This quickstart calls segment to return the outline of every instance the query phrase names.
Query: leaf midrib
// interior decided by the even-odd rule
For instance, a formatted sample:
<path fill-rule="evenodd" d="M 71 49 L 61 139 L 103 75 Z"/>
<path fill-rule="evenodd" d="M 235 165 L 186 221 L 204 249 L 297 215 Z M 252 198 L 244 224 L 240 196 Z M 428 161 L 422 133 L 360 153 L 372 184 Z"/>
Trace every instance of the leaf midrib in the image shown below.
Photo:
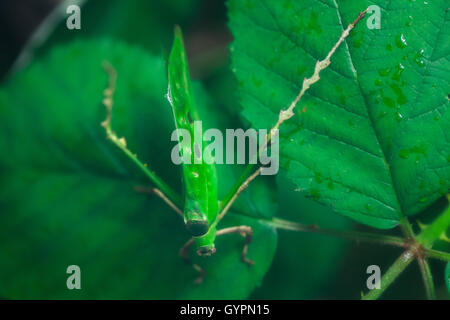
<path fill-rule="evenodd" d="M 397 210 L 400 222 L 404 217 L 404 210 L 401 202 L 399 197 L 398 188 L 392 173 L 391 167 L 387 159 L 386 155 L 386 151 L 383 147 L 379 133 L 377 129 L 376 122 L 373 118 L 372 114 L 370 111 L 369 104 L 363 91 L 358 77 L 356 68 L 354 66 L 352 55 L 346 39 L 344 42 L 349 61 L 352 68 L 353 75 L 359 91 L 362 97 L 368 118 L 377 143 L 382 156 L 382 160 L 389 175 L 389 179 L 391 180 L 391 184 L 392 190 L 395 196 L 396 205 L 398 206 L 398 212 Z M 336 11 L 342 30 L 345 30 L 342 19 L 338 4 L 336 0 L 332 0 L 336 7 Z M 386 7 L 388 7 L 391 2 L 390 0 Z M 374 36 L 374 39 L 378 34 L 377 32 Z"/>
<path fill-rule="evenodd" d="M 345 39 L 346 52 L 348 56 L 354 78 L 352 79 L 357 85 L 359 91 L 363 99 L 365 108 L 370 125 L 375 137 L 378 148 L 381 154 L 380 158 L 382 159 L 384 166 L 389 174 L 390 184 L 395 200 L 395 204 L 396 210 L 394 210 L 397 214 L 400 222 L 403 218 L 404 220 L 403 208 L 399 198 L 398 190 L 390 168 L 389 162 L 387 161 L 386 152 L 382 146 L 380 142 L 380 138 L 379 134 L 376 129 L 375 122 L 371 115 L 369 106 L 360 84 L 359 80 L 357 76 L 357 72 L 354 66 L 352 57 L 346 40 Z M 279 32 L 289 39 L 296 47 L 299 47 L 297 43 L 292 40 L 286 33 L 281 30 L 281 28 L 277 22 L 275 17 L 269 6 L 267 6 L 266 0 L 261 0 L 261 3 L 265 10 L 267 11 L 274 21 L 277 28 Z M 335 0 L 333 0 L 338 18 L 343 31 L 345 28 L 342 22 L 342 18 L 340 13 L 339 8 Z M 274 72 L 273 69 L 269 71 Z M 330 69 L 337 72 L 332 68 Z"/>

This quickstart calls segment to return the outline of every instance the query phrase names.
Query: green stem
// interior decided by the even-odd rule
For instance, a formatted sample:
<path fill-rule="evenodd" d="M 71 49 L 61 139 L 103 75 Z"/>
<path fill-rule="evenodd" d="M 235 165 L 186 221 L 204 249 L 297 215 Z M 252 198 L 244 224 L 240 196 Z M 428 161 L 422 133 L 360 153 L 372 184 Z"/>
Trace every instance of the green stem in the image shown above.
<path fill-rule="evenodd" d="M 425 228 L 416 238 L 417 242 L 421 243 L 423 247 L 427 249 L 431 249 L 435 241 L 441 237 L 450 227 L 450 206 L 448 206 L 444 212 L 430 225 Z"/>
<path fill-rule="evenodd" d="M 427 261 L 424 257 L 418 257 L 418 262 L 421 272 L 425 287 L 426 291 L 427 298 L 430 300 L 435 300 L 436 298 L 436 293 L 433 280 L 431 271 L 429 265 Z"/>
<path fill-rule="evenodd" d="M 404 216 L 400 218 L 399 223 L 400 227 L 402 230 L 405 237 L 412 240 L 413 238 L 414 240 L 414 233 L 411 225 L 409 221 L 406 216 L 405 218 Z"/>
<path fill-rule="evenodd" d="M 423 249 L 423 253 L 426 254 L 424 255 L 430 258 L 434 258 L 449 262 L 450 260 L 450 253 L 448 253 L 436 250 L 430 249 Z"/>
<path fill-rule="evenodd" d="M 362 299 L 377 299 L 403 271 L 414 259 L 419 249 L 426 255 L 449 261 L 450 255 L 446 253 L 434 250 L 430 250 L 435 241 L 440 238 L 443 233 L 450 227 L 450 207 L 447 207 L 445 211 L 430 225 L 416 237 L 412 241 L 409 245 L 410 249 L 403 253 L 389 269 L 382 278 L 381 283 L 381 289 L 376 290 L 372 290 Z M 435 297 L 431 273 L 428 264 L 423 257 L 420 256 L 420 252 L 419 250 L 418 258 L 428 297 L 431 298 Z M 409 228 L 408 226 L 407 229 L 411 229 L 408 221 Z"/>
<path fill-rule="evenodd" d="M 363 300 L 375 300 L 379 298 L 384 292 L 393 282 L 406 268 L 414 259 L 414 255 L 411 250 L 407 250 L 399 257 L 383 276 L 381 279 L 381 289 L 375 289 L 371 290 L 368 294 L 362 297 Z"/>
<path fill-rule="evenodd" d="M 301 232 L 305 232 L 321 234 L 343 238 L 358 241 L 362 241 L 378 243 L 386 245 L 390 245 L 400 247 L 406 247 L 406 242 L 402 239 L 398 237 L 374 233 L 368 233 L 356 231 L 344 231 L 331 229 L 321 228 L 315 225 L 305 225 L 284 220 L 282 219 L 274 218 L 270 221 L 263 221 L 267 224 L 279 229 L 289 230 Z"/>
<path fill-rule="evenodd" d="M 447 260 L 450 255 L 443 252 L 436 251 L 431 249 L 435 241 L 440 238 L 443 233 L 450 227 L 450 206 L 448 206 L 444 212 L 430 225 L 420 234 L 417 237 L 417 242 L 421 244 L 423 249 L 422 250 L 425 255 L 430 254 L 437 254 L 439 258 L 447 256 Z M 424 283 L 428 300 L 429 299 L 436 299 L 436 294 L 431 271 L 428 262 L 422 254 L 418 254 L 418 261 Z"/>

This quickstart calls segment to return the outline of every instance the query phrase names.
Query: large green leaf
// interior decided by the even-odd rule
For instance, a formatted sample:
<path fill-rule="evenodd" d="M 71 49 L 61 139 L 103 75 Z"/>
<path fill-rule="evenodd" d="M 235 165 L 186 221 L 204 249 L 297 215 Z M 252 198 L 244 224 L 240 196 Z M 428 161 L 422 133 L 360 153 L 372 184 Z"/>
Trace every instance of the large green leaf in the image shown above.
<path fill-rule="evenodd" d="M 253 299 L 320 299 L 332 297 L 331 284 L 342 275 L 342 258 L 348 256 L 346 250 L 353 244 L 343 239 L 333 238 L 327 236 L 310 233 L 301 233 L 290 231 L 279 231 L 278 236 L 278 246 L 272 266 L 266 275 L 262 286 L 254 291 L 251 297 Z M 324 228 L 347 229 L 352 228 L 352 222 L 345 217 L 335 214 L 331 209 L 303 196 L 294 191 L 293 183 L 289 181 L 284 173 L 280 173 L 277 177 L 279 208 L 279 218 L 295 221 L 301 220 L 303 224 L 317 224 Z M 340 287 L 335 297 L 342 297 L 342 291 Z M 360 289 L 359 285 L 354 292 L 356 297 Z M 356 249 L 352 247 L 352 253 Z"/>
<path fill-rule="evenodd" d="M 243 115 L 255 127 L 270 127 L 276 122 L 280 108 L 286 108 L 298 93 L 304 77 L 311 77 L 316 61 L 324 58 L 344 29 L 366 6 L 376 4 L 381 8 L 381 29 L 368 29 L 364 20 L 358 25 L 332 58 L 332 65 L 321 74 L 321 80 L 308 91 L 296 109 L 296 115 L 281 127 L 280 155 L 282 164 L 297 187 L 319 201 L 333 206 L 334 210 L 365 224 L 379 228 L 390 228 L 396 225 L 401 217 L 415 215 L 450 189 L 450 116 L 449 107 L 450 51 L 448 2 L 444 0 L 428 1 L 401 1 L 381 0 L 371 1 L 317 0 L 229 0 L 230 26 L 235 38 L 231 48 L 234 71 L 238 79 Z"/>
<path fill-rule="evenodd" d="M 208 271 L 204 283 L 198 286 L 192 284 L 197 274 L 178 257 L 178 250 L 189 237 L 180 218 L 169 209 L 160 199 L 135 192 L 134 185 L 149 183 L 108 140 L 100 123 L 107 115 L 101 103 L 102 93 L 107 84 L 107 77 L 101 66 L 103 60 L 109 61 L 118 71 L 118 80 L 112 126 L 117 133 L 126 137 L 129 148 L 173 186 L 180 186 L 179 170 L 170 161 L 170 137 L 174 127 L 170 106 L 165 97 L 167 90 L 166 68 L 163 59 L 148 56 L 145 52 L 119 43 L 98 40 L 89 42 L 76 42 L 66 47 L 56 49 L 47 57 L 14 78 L 0 93 L 0 296 L 8 298 L 200 298 L 245 298 L 259 284 L 270 265 L 276 248 L 276 231 L 254 218 L 269 217 L 276 212 L 264 185 L 255 185 L 252 191 L 244 193 L 239 206 L 244 215 L 230 213 L 224 220 L 224 226 L 249 224 L 254 230 L 254 240 L 249 248 L 249 258 L 256 262 L 251 268 L 239 260 L 244 239 L 237 234 L 217 238 L 217 253 L 209 259 L 194 258 Z M 82 290 L 66 289 L 66 268 L 73 264 L 81 266 Z M 203 113 L 213 111 L 211 102 L 197 85 L 197 101 Z M 233 173 L 218 175 L 224 185 L 230 185 Z M 266 196 L 262 207 L 256 199 Z"/>

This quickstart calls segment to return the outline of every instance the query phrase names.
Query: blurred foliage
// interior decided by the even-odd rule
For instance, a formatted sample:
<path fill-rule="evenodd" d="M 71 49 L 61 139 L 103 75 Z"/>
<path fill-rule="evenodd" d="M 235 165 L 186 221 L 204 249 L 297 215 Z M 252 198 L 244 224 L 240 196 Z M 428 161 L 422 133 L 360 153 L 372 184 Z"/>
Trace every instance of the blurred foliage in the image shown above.
<path fill-rule="evenodd" d="M 450 293 L 450 262 L 448 263 L 447 264 L 445 274 L 445 280 L 447 287 L 447 288 Z"/>
<path fill-rule="evenodd" d="M 68 31 L 65 23 L 65 19 L 59 24 L 46 43 L 44 49 L 51 48 L 56 43 L 71 41 L 77 38 L 96 38 L 104 36 L 112 37 L 123 40 L 129 43 L 136 44 L 154 52 L 161 52 L 166 48 L 170 47 L 174 26 L 178 24 L 187 29 L 191 26 L 192 19 L 197 14 L 201 0 L 172 0 L 158 1 L 136 0 L 129 1 L 115 0 L 87 0 L 82 8 L 82 25 L 81 30 Z"/>

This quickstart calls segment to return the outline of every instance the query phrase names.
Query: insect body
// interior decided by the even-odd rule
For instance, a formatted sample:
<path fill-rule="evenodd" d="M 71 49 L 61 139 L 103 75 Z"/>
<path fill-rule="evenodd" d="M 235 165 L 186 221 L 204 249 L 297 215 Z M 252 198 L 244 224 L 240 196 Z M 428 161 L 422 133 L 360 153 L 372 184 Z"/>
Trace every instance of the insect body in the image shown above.
<path fill-rule="evenodd" d="M 246 257 L 249 244 L 251 240 L 252 230 L 249 226 L 239 226 L 220 229 L 216 229 L 217 225 L 227 212 L 236 198 L 246 187 L 241 186 L 223 208 L 220 208 L 218 198 L 218 184 L 215 166 L 212 161 L 208 161 L 203 154 L 202 143 L 198 143 L 194 137 L 198 136 L 202 139 L 201 133 L 196 133 L 194 122 L 200 121 L 193 96 L 181 30 L 177 27 L 175 31 L 175 38 L 168 64 L 168 74 L 169 88 L 167 97 L 172 107 L 177 132 L 184 130 L 193 140 L 183 142 L 179 133 L 180 154 L 185 159 L 193 160 L 182 163 L 182 175 L 184 198 L 180 197 L 173 189 L 151 171 L 128 149 L 124 138 L 119 138 L 111 127 L 112 108 L 117 74 L 111 65 L 105 62 L 104 66 L 109 76 L 109 86 L 104 92 L 104 102 L 107 112 L 106 120 L 102 124 L 106 131 L 107 137 L 131 159 L 153 183 L 156 187 L 148 188 L 137 186 L 136 191 L 155 194 L 162 199 L 183 218 L 187 229 L 192 237 L 180 250 L 180 256 L 202 274 L 195 282 L 202 282 L 205 273 L 202 268 L 192 262 L 189 253 L 191 246 L 195 245 L 199 255 L 208 256 L 216 252 L 214 243 L 216 236 L 233 233 L 237 233 L 245 237 L 246 241 L 241 256 L 245 263 L 250 265 L 254 263 Z M 251 178 L 255 178 L 261 171 L 257 170 Z M 179 206 L 183 206 L 183 210 L 179 210 Z"/>
<path fill-rule="evenodd" d="M 200 254 L 210 254 L 214 252 L 215 224 L 218 214 L 217 176 L 214 163 L 210 164 L 202 161 L 203 151 L 196 141 L 198 135 L 202 140 L 201 133 L 194 132 L 194 121 L 200 121 L 193 96 L 181 31 L 177 26 L 175 32 L 175 38 L 168 64 L 168 78 L 169 82 L 168 97 L 172 108 L 176 126 L 178 130 L 184 130 L 188 132 L 190 137 L 195 137 L 191 141 L 180 143 L 180 155 L 187 155 L 183 159 L 189 158 L 190 162 L 182 164 L 182 175 L 184 186 L 184 219 L 187 229 L 195 238 Z"/>

